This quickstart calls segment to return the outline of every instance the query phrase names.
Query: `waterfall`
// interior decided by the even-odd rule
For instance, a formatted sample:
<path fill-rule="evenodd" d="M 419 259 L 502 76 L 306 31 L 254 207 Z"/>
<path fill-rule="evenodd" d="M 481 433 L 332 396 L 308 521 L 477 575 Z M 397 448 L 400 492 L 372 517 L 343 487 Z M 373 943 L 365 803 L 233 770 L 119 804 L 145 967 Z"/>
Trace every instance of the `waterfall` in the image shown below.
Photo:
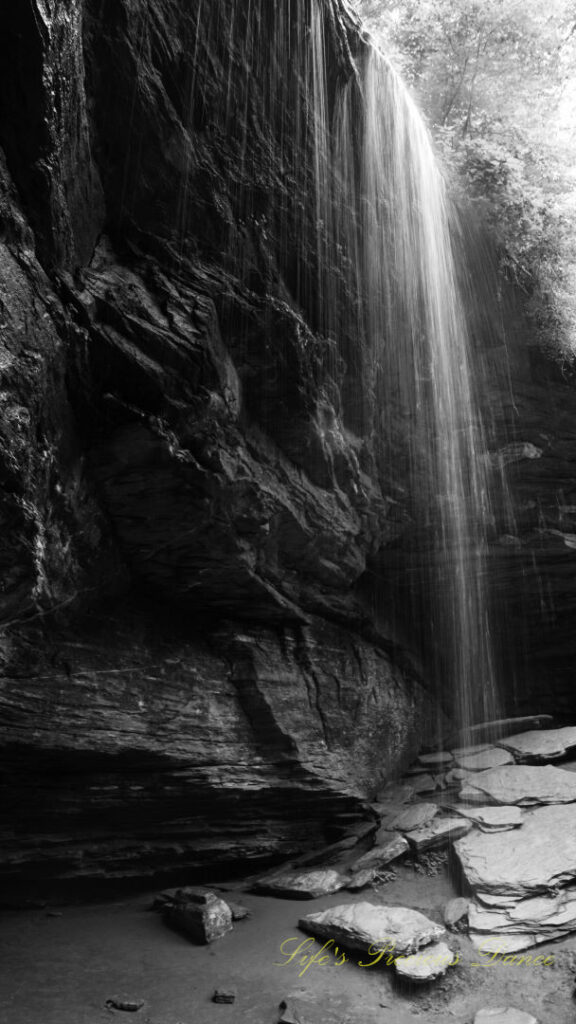
<path fill-rule="evenodd" d="M 464 307 L 458 280 L 454 243 L 458 226 L 423 118 L 397 73 L 375 47 L 364 56 L 357 81 L 350 81 L 340 95 L 334 138 L 334 154 L 342 191 L 340 230 L 354 249 L 365 311 L 364 316 L 373 366 L 380 382 L 377 390 L 384 433 L 390 438 L 400 429 L 404 434 L 396 448 L 404 451 L 417 520 L 426 525 L 433 542 L 427 556 L 428 591 L 418 613 L 429 616 L 429 634 L 439 653 L 433 664 L 438 686 L 449 693 L 460 726 L 498 717 L 498 699 L 488 606 L 486 565 L 487 533 L 492 520 L 489 472 L 483 424 L 474 392 L 474 371 Z"/>
<path fill-rule="evenodd" d="M 270 216 L 280 241 L 275 256 L 281 279 L 317 334 L 327 338 L 372 397 L 363 404 L 377 410 L 373 430 L 380 439 L 382 476 L 404 481 L 416 529 L 411 534 L 425 539 L 404 560 L 405 617 L 424 624 L 427 671 L 461 726 L 498 717 L 496 675 L 492 649 L 486 564 L 487 538 L 491 522 L 489 463 L 484 430 L 474 388 L 474 361 L 458 279 L 458 226 L 424 121 L 397 73 L 378 49 L 354 29 L 358 43 L 354 58 L 342 39 L 339 59 L 327 52 L 329 35 L 338 36 L 334 21 L 344 8 L 334 0 L 292 0 L 276 5 L 267 0 L 230 0 L 209 6 L 198 21 L 199 57 L 207 66 L 199 78 L 210 82 L 219 40 L 227 40 L 221 78 L 226 84 L 218 117 L 229 138 L 238 142 L 235 204 L 246 223 L 258 221 L 263 237 Z M 260 213 L 262 193 L 282 177 L 282 206 Z M 277 133 L 273 145 L 258 132 L 257 108 Z M 244 278 L 242 238 L 234 255 L 239 280 Z M 266 158 L 269 162 L 268 182 L 260 182 Z"/>

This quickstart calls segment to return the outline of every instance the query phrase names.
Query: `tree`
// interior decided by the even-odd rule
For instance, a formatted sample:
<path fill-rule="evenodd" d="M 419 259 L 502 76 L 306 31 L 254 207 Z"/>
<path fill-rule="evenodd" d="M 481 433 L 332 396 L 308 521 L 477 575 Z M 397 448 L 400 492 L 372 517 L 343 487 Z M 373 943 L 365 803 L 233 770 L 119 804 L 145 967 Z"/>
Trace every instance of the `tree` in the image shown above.
<path fill-rule="evenodd" d="M 481 0 L 357 0 L 357 7 L 376 36 L 418 94 L 451 177 L 452 187 L 460 197 L 483 207 L 483 218 L 491 223 L 504 272 L 531 295 L 535 325 L 541 335 L 553 333 L 556 347 L 576 351 L 576 300 L 571 282 L 576 278 L 576 216 L 574 158 L 576 120 L 576 0 Z"/>

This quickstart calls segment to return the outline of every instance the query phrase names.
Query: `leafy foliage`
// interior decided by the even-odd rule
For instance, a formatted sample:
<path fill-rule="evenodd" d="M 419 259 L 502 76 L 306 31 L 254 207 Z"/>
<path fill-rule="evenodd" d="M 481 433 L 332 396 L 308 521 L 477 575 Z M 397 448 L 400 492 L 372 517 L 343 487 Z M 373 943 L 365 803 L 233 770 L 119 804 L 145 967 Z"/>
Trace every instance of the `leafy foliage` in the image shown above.
<path fill-rule="evenodd" d="M 418 93 L 457 194 L 478 206 L 496 238 L 502 271 L 529 295 L 529 305 L 538 337 L 564 351 L 576 352 L 576 297 L 573 284 L 576 279 L 576 214 L 574 156 L 576 131 L 576 0 L 439 0 L 355 0 L 361 14 Z"/>

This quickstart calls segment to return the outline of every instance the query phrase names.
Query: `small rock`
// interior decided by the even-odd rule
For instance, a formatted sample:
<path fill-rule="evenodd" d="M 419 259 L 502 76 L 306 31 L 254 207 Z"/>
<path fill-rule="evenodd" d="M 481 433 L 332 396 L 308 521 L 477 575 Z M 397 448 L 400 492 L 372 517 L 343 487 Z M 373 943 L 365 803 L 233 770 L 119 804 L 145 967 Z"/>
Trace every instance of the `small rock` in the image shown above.
<path fill-rule="evenodd" d="M 421 947 L 441 939 L 445 933 L 445 929 L 411 908 L 377 905 L 365 901 L 333 907 L 323 912 L 309 915 L 299 921 L 299 927 L 306 932 L 320 938 L 333 939 L 342 946 L 367 952 L 371 949 L 380 948 L 383 941 L 392 947 L 395 955 L 416 953 Z"/>
<path fill-rule="evenodd" d="M 453 817 L 435 820 L 429 825 L 407 834 L 407 838 L 410 844 L 418 853 L 443 847 L 465 836 L 472 828 L 472 822 Z"/>
<path fill-rule="evenodd" d="M 464 898 L 454 898 L 445 906 L 443 915 L 446 926 L 451 930 L 461 932 L 466 931 L 469 908 L 469 901 Z"/>
<path fill-rule="evenodd" d="M 445 943 L 436 943 L 413 955 L 405 958 L 398 958 L 395 962 L 395 968 L 398 975 L 413 982 L 422 983 L 431 981 L 445 974 L 448 968 L 456 963 L 454 954 Z"/>
<path fill-rule="evenodd" d="M 233 921 L 238 921 L 246 919 L 252 916 L 252 913 L 249 909 L 242 905 L 228 900 L 225 900 L 231 911 Z"/>
<path fill-rule="evenodd" d="M 431 769 L 437 769 L 451 766 L 453 759 L 452 753 L 446 752 L 439 752 L 420 755 L 417 761 L 424 767 Z"/>
<path fill-rule="evenodd" d="M 400 832 L 410 832 L 425 825 L 431 821 L 438 812 L 439 809 L 437 805 L 432 803 L 419 803 L 409 808 L 391 821 L 390 828 Z"/>
<path fill-rule="evenodd" d="M 478 1011 L 474 1019 L 474 1024 L 538 1024 L 538 1020 L 530 1014 L 514 1008 L 488 1008 Z"/>
<path fill-rule="evenodd" d="M 137 1000 L 122 996 L 115 996 L 106 1000 L 105 1006 L 108 1008 L 128 1012 L 138 1012 L 144 1005 L 144 1000 Z"/>
<path fill-rule="evenodd" d="M 212 1002 L 218 1004 L 234 1004 L 236 997 L 236 992 L 231 989 L 216 989 L 213 994 L 212 998 Z"/>
<path fill-rule="evenodd" d="M 227 903 L 210 891 L 185 889 L 180 891 L 182 895 L 177 897 L 175 902 L 164 907 L 164 920 L 172 927 L 185 934 L 194 941 L 203 944 L 207 944 L 221 938 L 232 929 L 232 912 Z"/>

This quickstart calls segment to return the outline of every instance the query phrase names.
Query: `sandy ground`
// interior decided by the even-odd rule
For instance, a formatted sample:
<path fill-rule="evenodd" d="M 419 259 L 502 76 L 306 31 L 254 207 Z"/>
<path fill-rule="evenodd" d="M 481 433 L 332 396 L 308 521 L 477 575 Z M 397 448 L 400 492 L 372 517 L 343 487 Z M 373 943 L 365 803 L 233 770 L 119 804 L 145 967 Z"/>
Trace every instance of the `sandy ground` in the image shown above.
<path fill-rule="evenodd" d="M 471 965 L 481 959 L 464 936 L 453 936 L 449 945 L 461 954 L 461 963 L 443 979 L 428 986 L 405 988 L 382 966 L 362 968 L 353 963 L 314 966 L 299 977 L 302 968 L 282 953 L 281 946 L 287 939 L 306 939 L 297 926 L 299 916 L 329 906 L 361 899 L 414 907 L 441 921 L 442 907 L 456 892 L 445 865 L 432 878 L 407 866 L 398 868 L 396 878 L 376 891 L 367 889 L 363 894 L 341 894 L 312 901 L 277 900 L 243 892 L 239 882 L 227 886 L 230 897 L 245 904 L 253 913 L 250 919 L 236 923 L 233 932 L 209 947 L 198 947 L 164 925 L 160 916 L 148 910 L 152 894 L 106 903 L 6 912 L 0 923 L 0 1019 L 8 1024 L 103 1024 L 114 1020 L 147 1024 L 277 1024 L 279 1002 L 290 994 L 314 1000 L 320 1010 L 338 1010 L 342 1020 L 362 1024 L 407 1024 L 412 1021 L 429 1021 L 436 1024 L 472 1023 L 476 1011 L 483 1006 L 512 1005 L 530 1012 L 543 1024 L 572 1024 L 576 1017 L 572 963 L 576 961 L 576 937 L 539 947 L 535 952 L 555 957 L 554 966 L 524 967 L 492 963 L 477 968 Z M 116 994 L 145 1000 L 145 1005 L 137 1014 L 106 1009 L 105 1001 Z M 237 995 L 235 1005 L 215 1005 L 210 1000 L 215 988 L 235 987 Z"/>

